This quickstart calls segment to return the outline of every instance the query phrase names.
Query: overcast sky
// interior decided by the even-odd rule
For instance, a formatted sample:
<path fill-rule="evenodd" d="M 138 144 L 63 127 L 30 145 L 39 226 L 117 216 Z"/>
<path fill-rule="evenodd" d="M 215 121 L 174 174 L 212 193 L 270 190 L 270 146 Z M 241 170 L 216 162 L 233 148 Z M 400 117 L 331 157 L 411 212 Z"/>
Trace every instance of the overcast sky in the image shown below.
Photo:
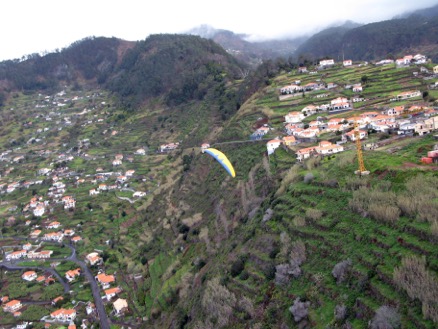
<path fill-rule="evenodd" d="M 438 0 L 315 0 L 311 1 L 277 0 L 266 1 L 222 0 L 211 1 L 205 0 L 28 0 L 0 0 L 0 60 L 20 58 L 24 55 L 34 53 L 49 52 L 66 47 L 74 42 L 90 36 L 97 36 L 115 37 L 132 41 L 145 39 L 149 34 L 160 33 L 182 33 L 204 23 L 218 29 L 224 29 L 252 35 L 254 39 L 305 35 L 323 28 L 332 23 L 350 20 L 360 23 L 368 23 L 388 19 L 411 10 L 430 7 L 438 3 Z"/>

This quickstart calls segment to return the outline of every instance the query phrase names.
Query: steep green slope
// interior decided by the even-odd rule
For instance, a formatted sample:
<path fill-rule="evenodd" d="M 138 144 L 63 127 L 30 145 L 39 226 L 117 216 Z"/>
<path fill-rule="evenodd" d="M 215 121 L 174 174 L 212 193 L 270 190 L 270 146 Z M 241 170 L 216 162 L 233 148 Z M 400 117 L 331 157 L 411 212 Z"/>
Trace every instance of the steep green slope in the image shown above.
<path fill-rule="evenodd" d="M 321 58 L 327 56 L 337 59 L 348 58 L 355 60 L 374 60 L 381 59 L 390 55 L 397 56 L 408 51 L 422 52 L 436 62 L 436 51 L 435 46 L 437 42 L 438 16 L 428 18 L 420 16 L 412 16 L 408 18 L 396 19 L 368 24 L 347 30 L 338 28 L 325 30 L 314 36 L 299 47 L 296 52 L 296 55 L 310 54 L 317 58 Z"/>
<path fill-rule="evenodd" d="M 62 82 L 69 84 L 77 83 L 77 86 L 82 85 L 86 82 L 90 83 L 94 82 L 103 83 L 113 72 L 115 66 L 120 58 L 128 48 L 132 47 L 133 43 L 114 38 L 95 37 L 84 39 L 76 42 L 61 51 L 50 53 L 44 56 L 37 54 L 33 54 L 26 56 L 21 60 L 14 60 L 4 61 L 0 63 L 0 79 L 2 83 L 0 90 L 5 89 L 6 91 L 21 90 L 31 91 L 44 90 L 51 92 L 59 87 Z"/>
<path fill-rule="evenodd" d="M 239 77 L 239 64 L 218 45 L 212 41 L 195 36 L 183 35 L 152 35 L 142 42 L 138 42 L 135 47 L 128 52 L 118 68 L 118 72 L 109 85 L 110 89 L 122 97 L 130 100 L 133 105 L 137 105 L 147 98 L 164 96 L 168 105 L 178 105 L 194 99 L 202 100 L 208 93 L 210 89 L 223 88 L 225 84 Z"/>
<path fill-rule="evenodd" d="M 324 76 L 298 75 L 290 71 L 293 63 L 267 62 L 244 82 L 233 80 L 233 66 L 209 41 L 187 38 L 197 46 L 190 50 L 171 36 L 158 36 L 139 45 L 132 54 L 134 60 L 124 64 L 141 87 L 123 95 L 123 99 L 142 106 L 120 107 L 121 101 L 104 90 L 67 88 L 64 93 L 48 96 L 15 92 L 1 110 L 2 133 L 0 139 L 2 150 L 12 149 L 11 163 L 1 161 L 2 183 L 42 179 L 41 184 L 3 194 L 0 210 L 3 235 L 7 237 L 27 237 L 34 226 L 55 218 L 66 227 L 75 227 L 84 240 L 76 245 L 80 259 L 93 250 L 100 250 L 104 261 L 101 269 L 117 275 L 117 282 L 123 289 L 122 298 L 129 300 L 129 312 L 121 319 L 112 320 L 150 328 L 285 328 L 367 327 L 369 322 L 393 322 L 392 327 L 433 328 L 437 320 L 436 298 L 438 264 L 437 231 L 437 167 L 414 164 L 437 143 L 432 136 L 403 139 L 385 148 L 364 152 L 365 164 L 372 174 L 361 179 L 353 174 L 357 167 L 355 146 L 349 143 L 344 153 L 297 163 L 294 151 L 301 146 L 277 149 L 270 157 L 266 156 L 266 140 L 250 141 L 249 134 L 266 121 L 272 128 L 267 139 L 282 135 L 284 114 L 310 104 L 328 102 L 310 92 L 292 100 L 280 101 L 277 94 L 280 87 L 300 78 L 303 84 L 319 79 L 341 85 L 329 91 L 330 97 L 351 96 L 351 90 L 341 87 L 368 77 L 363 94 L 373 102 L 356 104 L 355 113 L 377 106 L 390 106 L 393 95 L 405 89 L 427 89 L 425 82 L 411 73 L 417 68 L 372 67 L 324 69 Z M 34 195 L 46 196 L 53 179 L 35 173 L 42 167 L 61 169 L 60 176 L 78 202 L 74 211 L 66 211 L 58 205 L 42 219 L 30 216 L 30 227 L 22 210 Z M 172 103 L 173 84 L 171 77 L 178 68 L 201 83 L 180 96 L 177 91 L 178 107 Z M 226 154 L 236 169 L 236 178 L 231 178 L 217 161 L 199 150 L 201 142 L 208 142 Z M 132 169 L 135 175 L 119 188 L 91 196 L 89 190 L 99 188 L 102 172 L 114 172 L 104 184 L 116 184 L 117 176 Z M 162 143 L 181 141 L 178 150 L 166 153 L 156 152 Z M 154 60 L 163 74 L 156 91 L 150 78 L 160 76 L 153 69 Z M 205 51 L 211 45 L 211 57 L 187 57 L 188 53 Z M 122 165 L 111 165 L 116 153 L 125 155 Z M 371 134 L 370 141 L 387 138 L 386 134 Z M 146 191 L 144 198 L 135 199 L 132 191 Z M 335 141 L 341 138 L 333 132 L 322 137 Z M 71 162 L 59 160 L 62 154 L 73 155 Z M 147 155 L 134 154 L 139 147 L 147 148 Z M 87 302 L 79 284 L 73 288 Z M 174 86 L 181 88 L 186 80 L 183 76 Z M 204 83 L 209 88 L 198 98 Z M 174 58 L 179 51 L 182 55 L 181 63 Z M 74 173 L 63 176 L 63 167 Z M 241 107 L 235 99 L 247 99 Z M 8 222 L 12 215 L 17 216 L 13 225 Z M 120 79 L 128 79 L 121 70 Z M 13 162 L 19 154 L 25 158 Z"/>

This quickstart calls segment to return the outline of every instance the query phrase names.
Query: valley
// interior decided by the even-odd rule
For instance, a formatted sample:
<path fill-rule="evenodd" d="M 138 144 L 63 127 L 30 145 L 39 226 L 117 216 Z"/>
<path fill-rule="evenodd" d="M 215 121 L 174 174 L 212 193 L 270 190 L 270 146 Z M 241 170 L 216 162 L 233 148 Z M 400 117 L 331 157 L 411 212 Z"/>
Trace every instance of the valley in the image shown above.
<path fill-rule="evenodd" d="M 437 65 L 429 60 L 422 64 L 397 65 L 358 61 L 346 66 L 341 61 L 327 67 L 267 63 L 256 76 L 240 77 L 233 65 L 239 65 L 220 52 L 223 67 L 216 63 L 217 53 L 208 60 L 191 59 L 198 67 L 172 85 L 166 81 L 152 85 L 152 77 L 138 91 L 126 71 L 143 66 L 137 62 L 117 75 L 110 89 L 94 84 L 64 84 L 55 90 L 11 90 L 1 110 L 0 157 L 0 192 L 1 246 L 0 281 L 2 305 L 0 325 L 8 329 L 31 321 L 33 328 L 81 326 L 88 328 L 376 328 L 380 322 L 395 328 L 434 328 L 438 319 L 437 297 L 438 247 L 438 166 L 432 156 L 437 144 Z M 225 153 L 237 172 L 234 179 L 213 158 L 200 151 L 205 142 Z M 369 175 L 358 176 L 357 139 L 360 131 L 363 160 Z M 163 36 L 157 43 L 179 53 L 170 36 Z M 4 307 L 12 299 L 24 304 L 18 309 Z M 163 64 L 169 82 L 175 71 Z M 189 40 L 204 50 L 204 43 L 190 36 Z M 29 281 L 22 276 L 29 271 L 36 271 Z M 182 88 L 188 80 L 193 82 L 189 90 Z M 138 49 L 154 48 L 146 43 Z M 124 84 L 122 93 L 116 83 Z"/>

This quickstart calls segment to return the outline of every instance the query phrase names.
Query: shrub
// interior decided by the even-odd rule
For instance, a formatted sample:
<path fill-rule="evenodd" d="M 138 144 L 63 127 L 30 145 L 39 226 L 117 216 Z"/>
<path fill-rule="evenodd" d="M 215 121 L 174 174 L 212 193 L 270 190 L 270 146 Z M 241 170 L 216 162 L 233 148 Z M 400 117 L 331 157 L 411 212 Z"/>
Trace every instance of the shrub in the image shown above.
<path fill-rule="evenodd" d="M 351 190 L 357 190 L 361 187 L 367 187 L 367 186 L 369 182 L 368 180 L 363 178 L 364 177 L 359 177 L 355 175 L 356 176 L 351 176 L 346 178 L 345 181 L 345 189 L 350 191 Z"/>
<path fill-rule="evenodd" d="M 418 298 L 422 303 L 422 311 L 425 318 L 431 319 L 435 322 L 438 322 L 438 307 L 436 303 L 436 296 L 438 296 L 438 281 L 435 275 L 430 272 L 426 269 L 426 260 L 423 258 L 419 258 L 414 256 L 410 256 L 403 259 L 401 266 L 394 270 L 394 280 L 397 285 L 405 290 L 411 299 Z"/>
<path fill-rule="evenodd" d="M 279 189 L 276 191 L 275 195 L 278 196 L 282 195 L 287 189 L 291 183 L 299 181 L 300 177 L 299 170 L 300 167 L 298 165 L 294 165 L 294 166 L 290 168 L 286 174 L 281 182 Z"/>
<path fill-rule="evenodd" d="M 319 157 L 312 157 L 306 160 L 305 165 L 306 169 L 308 170 L 312 170 L 317 167 L 320 163 L 321 161 L 321 157 L 317 156 Z"/>
<path fill-rule="evenodd" d="M 432 235 L 435 235 L 433 236 L 438 237 L 438 221 L 436 218 L 431 224 L 431 231 Z"/>
<path fill-rule="evenodd" d="M 306 225 L 306 222 L 304 218 L 300 216 L 295 216 L 293 220 L 293 224 L 298 227 L 302 227 Z"/>
<path fill-rule="evenodd" d="M 347 314 L 347 309 L 345 305 L 336 305 L 334 312 L 335 319 L 338 321 L 340 321 L 344 320 Z"/>
<path fill-rule="evenodd" d="M 351 266 L 353 262 L 349 259 L 347 259 L 335 265 L 332 271 L 332 274 L 336 280 L 337 284 L 339 284 L 343 282 L 347 277 L 350 271 Z"/>
<path fill-rule="evenodd" d="M 249 274 L 248 271 L 245 270 L 244 269 L 240 275 L 240 279 L 245 281 L 246 280 L 249 278 Z"/>
<path fill-rule="evenodd" d="M 312 220 L 319 220 L 322 216 L 323 214 L 321 210 L 314 208 L 308 208 L 306 211 L 306 217 Z"/>
<path fill-rule="evenodd" d="M 400 321 L 400 316 L 395 309 L 387 306 L 382 306 L 376 310 L 375 315 L 372 320 L 370 326 L 371 329 L 394 329 L 400 327 L 401 322 Z"/>
<path fill-rule="evenodd" d="M 238 259 L 234 261 L 231 267 L 230 273 L 232 277 L 236 277 L 237 275 L 241 274 L 241 273 L 244 269 L 245 265 L 243 261 L 240 259 Z"/>
<path fill-rule="evenodd" d="M 301 241 L 297 241 L 292 245 L 292 249 L 290 255 L 290 261 L 291 263 L 301 265 L 306 259 L 306 251 L 305 244 Z"/>
<path fill-rule="evenodd" d="M 294 322 L 298 322 L 307 317 L 309 312 L 308 309 L 310 305 L 310 302 L 301 302 L 299 298 L 295 299 L 294 303 L 289 309 L 289 310 L 292 314 L 294 317 Z"/>
<path fill-rule="evenodd" d="M 263 272 L 265 276 L 266 280 L 270 281 L 271 280 L 275 278 L 275 272 L 276 270 L 274 265 L 272 264 L 270 264 L 264 267 Z"/>
<path fill-rule="evenodd" d="M 304 177 L 304 183 L 308 184 L 312 182 L 314 178 L 314 175 L 311 173 L 307 173 Z"/>
<path fill-rule="evenodd" d="M 414 217 L 415 216 L 417 207 L 415 201 L 412 197 L 413 196 L 403 195 L 399 195 L 397 198 L 397 204 L 401 210 L 403 214 L 410 217 Z"/>
<path fill-rule="evenodd" d="M 275 273 L 275 283 L 278 285 L 285 285 L 289 283 L 290 279 L 290 274 L 291 268 L 290 264 L 280 264 L 275 267 L 276 272 Z"/>
<path fill-rule="evenodd" d="M 418 204 L 418 212 L 417 219 L 421 221 L 426 221 L 430 223 L 431 223 L 436 219 L 438 218 L 438 203 L 432 200 L 428 200 Z"/>
<path fill-rule="evenodd" d="M 377 220 L 379 220 L 384 221 L 389 223 L 393 223 L 399 219 L 400 214 L 400 210 L 398 207 L 390 205 L 378 204 L 373 204 L 371 205 L 370 205 L 368 210 L 371 217 Z"/>
<path fill-rule="evenodd" d="M 212 321 L 216 323 L 216 328 L 221 328 L 227 325 L 235 307 L 237 299 L 233 293 L 229 291 L 226 287 L 220 284 L 218 278 L 215 278 L 207 282 L 207 286 L 204 292 L 201 302 L 204 311 L 207 316 L 206 322 L 210 322 Z"/>

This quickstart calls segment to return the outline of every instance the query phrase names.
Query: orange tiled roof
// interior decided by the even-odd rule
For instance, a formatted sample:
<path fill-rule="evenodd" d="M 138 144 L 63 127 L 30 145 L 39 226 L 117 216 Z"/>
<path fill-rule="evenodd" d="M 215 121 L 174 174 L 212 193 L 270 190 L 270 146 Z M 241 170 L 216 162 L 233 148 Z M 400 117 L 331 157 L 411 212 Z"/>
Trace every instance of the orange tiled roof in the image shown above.
<path fill-rule="evenodd" d="M 107 275 L 104 273 L 102 273 L 97 275 L 97 279 L 99 282 L 106 283 L 110 283 L 115 281 L 115 277 L 112 275 Z"/>

